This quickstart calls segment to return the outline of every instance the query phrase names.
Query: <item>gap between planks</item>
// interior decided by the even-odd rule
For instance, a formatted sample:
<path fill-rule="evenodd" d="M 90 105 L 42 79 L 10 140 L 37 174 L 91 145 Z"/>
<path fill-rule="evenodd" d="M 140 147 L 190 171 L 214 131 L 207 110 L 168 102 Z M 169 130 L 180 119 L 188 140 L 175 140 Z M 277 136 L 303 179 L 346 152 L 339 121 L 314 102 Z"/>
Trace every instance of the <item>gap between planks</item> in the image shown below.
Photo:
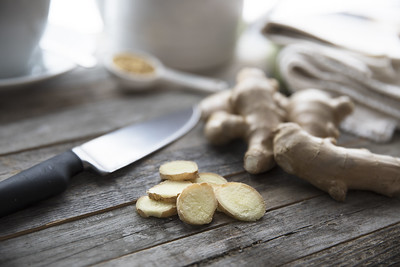
<path fill-rule="evenodd" d="M 98 262 L 94 265 L 97 265 L 105 263 L 124 257 L 129 255 L 133 253 L 136 253 L 148 250 L 159 246 L 164 245 L 175 242 L 175 241 L 193 236 L 220 228 L 221 227 L 223 227 L 233 223 L 233 221 L 229 222 L 227 222 L 199 231 L 185 235 L 178 237 L 180 238 L 175 238 L 167 241 L 158 243 L 152 246 L 149 246 L 145 248 L 137 250 L 136 251 L 127 253 L 123 255 L 118 255 L 120 256 L 112 258 L 102 261 Z"/>
<path fill-rule="evenodd" d="M 201 233 L 205 233 L 223 227 L 227 226 L 236 222 L 233 218 L 232 221 L 224 223 L 199 231 L 176 238 L 163 242 L 161 242 L 151 246 L 121 255 L 117 257 L 111 258 L 104 261 L 97 262 L 95 265 L 104 264 L 111 261 L 130 255 L 134 253 L 137 253 L 152 249 L 156 247 L 172 243 L 178 240 L 186 238 L 197 235 Z M 311 199 L 320 197 L 323 193 L 317 194 L 313 196 L 301 199 L 302 200 L 293 201 L 284 205 L 282 205 L 266 210 L 266 213 L 275 210 L 297 204 Z M 264 243 L 265 241 L 258 240 L 260 241 L 256 241 L 250 245 L 243 247 L 239 248 L 235 248 L 226 252 L 222 255 L 217 256 L 206 260 L 208 261 L 216 258 L 222 257 L 225 255 L 251 247 L 258 243 Z M 289 234 L 286 233 L 268 240 L 269 241 L 280 238 Z M 203 263 L 201 260 L 200 262 L 189 265 L 190 266 L 195 266 L 198 264 Z M 295 230 L 299 230 L 312 226 L 310 225 L 303 227 Z M 226 175 L 233 178 L 234 174 Z M 237 173 L 239 174 L 245 172 L 242 171 Z"/>
<path fill-rule="evenodd" d="M 310 257 L 310 256 L 319 254 L 322 252 L 327 251 L 333 248 L 341 246 L 350 242 L 355 241 L 364 237 L 367 237 L 374 234 L 375 233 L 388 229 L 397 225 L 400 225 L 400 222 L 396 222 L 396 223 L 391 224 L 381 228 L 375 230 L 368 233 L 362 234 L 353 238 L 351 238 L 347 240 L 325 248 L 303 256 L 298 258 L 297 259 L 292 261 L 287 262 L 282 266 L 290 266 L 292 263 L 300 261 L 303 259 Z"/>
<path fill-rule="evenodd" d="M 46 229 L 51 227 L 56 226 L 75 221 L 85 218 L 100 214 L 114 210 L 136 204 L 137 199 L 129 202 L 119 204 L 115 206 L 103 209 L 73 217 L 54 221 L 41 226 L 25 230 L 8 235 L 0 237 L 0 241 L 3 241 L 21 236 Z M 290 206 L 305 201 L 318 197 L 325 193 L 320 194 L 316 194 L 312 196 L 303 198 L 298 200 L 286 203 L 287 204 L 277 206 L 266 210 L 268 212 Z M 242 174 L 246 171 L 241 171 L 230 174 L 224 176 L 228 177 L 233 177 Z M 213 229 L 224 225 L 226 224 L 222 224 L 209 229 Z M 161 245 L 159 244 L 154 246 Z M 152 248 L 150 247 L 145 249 Z"/>
<path fill-rule="evenodd" d="M 0 241 L 3 241 L 17 237 L 27 234 L 39 231 L 55 226 L 75 221 L 89 217 L 107 212 L 114 210 L 136 204 L 136 200 L 128 202 L 120 204 L 119 204 L 115 206 L 92 212 L 69 218 L 60 220 L 57 220 L 46 224 L 39 227 L 32 228 L 8 235 L 7 235 L 0 237 Z"/>

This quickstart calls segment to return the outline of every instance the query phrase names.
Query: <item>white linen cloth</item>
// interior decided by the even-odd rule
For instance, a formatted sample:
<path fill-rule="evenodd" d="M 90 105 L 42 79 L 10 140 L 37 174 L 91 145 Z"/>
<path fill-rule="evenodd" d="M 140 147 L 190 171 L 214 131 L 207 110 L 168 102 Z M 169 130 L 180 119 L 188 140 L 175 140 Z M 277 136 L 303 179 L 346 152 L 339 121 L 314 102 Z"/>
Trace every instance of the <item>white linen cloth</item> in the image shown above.
<path fill-rule="evenodd" d="M 355 111 L 342 123 L 341 128 L 346 131 L 379 142 L 385 142 L 390 140 L 396 128 L 400 128 L 400 39 L 395 27 L 385 27 L 371 19 L 341 12 L 337 12 L 333 14 L 318 14 L 303 16 L 292 16 L 271 13 L 263 29 L 264 35 L 273 42 L 283 47 L 277 57 L 277 62 L 281 76 L 291 92 L 308 88 L 315 88 L 328 91 L 334 95 L 348 95 L 355 103 Z"/>
<path fill-rule="evenodd" d="M 400 124 L 400 87 L 392 82 L 396 77 L 396 71 L 387 59 L 372 59 L 341 49 L 313 43 L 298 43 L 285 46 L 278 55 L 279 70 L 291 91 L 295 91 L 308 88 L 316 88 L 328 91 L 335 95 L 347 95 L 356 103 L 355 111 L 341 125 L 342 129 L 348 132 L 380 142 L 389 141 L 395 130 Z"/>

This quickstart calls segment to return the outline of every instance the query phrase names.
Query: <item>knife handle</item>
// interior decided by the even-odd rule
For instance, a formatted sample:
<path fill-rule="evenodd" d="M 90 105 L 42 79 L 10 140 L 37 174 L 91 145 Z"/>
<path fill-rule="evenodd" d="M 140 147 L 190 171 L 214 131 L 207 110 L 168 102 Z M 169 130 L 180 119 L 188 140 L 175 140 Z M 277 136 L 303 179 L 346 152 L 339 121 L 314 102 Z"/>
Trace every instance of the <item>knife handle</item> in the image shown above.
<path fill-rule="evenodd" d="M 71 151 L 69 150 L 17 174 L 5 180 L 0 182 L 0 217 L 10 214 L 41 200 L 45 199 L 62 192 L 67 188 L 71 177 L 84 170 L 80 159 Z"/>

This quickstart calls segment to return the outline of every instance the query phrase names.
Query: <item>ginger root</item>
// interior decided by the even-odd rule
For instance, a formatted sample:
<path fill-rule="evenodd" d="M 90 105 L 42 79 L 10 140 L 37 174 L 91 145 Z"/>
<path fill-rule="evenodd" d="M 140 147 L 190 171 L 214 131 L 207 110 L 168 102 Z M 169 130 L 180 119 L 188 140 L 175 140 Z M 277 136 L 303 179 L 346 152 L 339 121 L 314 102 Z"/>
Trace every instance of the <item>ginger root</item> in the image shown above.
<path fill-rule="evenodd" d="M 305 89 L 292 94 L 285 105 L 288 121 L 297 123 L 305 130 L 312 135 L 323 138 L 328 137 L 338 138 L 339 134 L 339 125 L 342 120 L 354 110 L 354 103 L 346 96 L 342 96 L 334 98 L 324 91 L 315 89 Z"/>
<path fill-rule="evenodd" d="M 261 70 L 253 68 L 246 68 L 238 73 L 236 86 L 231 90 L 211 96 L 202 101 L 200 105 L 203 119 L 207 120 L 204 130 L 204 134 L 209 141 L 214 144 L 225 144 L 236 138 L 241 138 L 247 140 L 248 145 L 248 149 L 244 157 L 244 168 L 250 173 L 256 174 L 268 170 L 274 166 L 273 149 L 272 150 L 273 129 L 280 123 L 284 121 L 286 113 L 280 106 L 276 99 L 284 98 L 284 95 L 278 97 L 274 96 L 278 93 L 278 83 L 273 79 L 268 79 Z"/>
<path fill-rule="evenodd" d="M 344 201 L 348 190 L 352 189 L 357 190 L 367 190 L 388 196 L 392 196 L 400 194 L 400 158 L 383 155 L 374 154 L 365 149 L 355 149 L 345 148 L 337 146 L 332 143 L 332 138 L 319 138 L 311 135 L 301 128 L 298 124 L 292 123 L 283 123 L 277 128 L 274 140 L 274 156 L 277 163 L 282 169 L 307 181 L 322 190 L 329 193 L 331 197 L 338 201 Z"/>

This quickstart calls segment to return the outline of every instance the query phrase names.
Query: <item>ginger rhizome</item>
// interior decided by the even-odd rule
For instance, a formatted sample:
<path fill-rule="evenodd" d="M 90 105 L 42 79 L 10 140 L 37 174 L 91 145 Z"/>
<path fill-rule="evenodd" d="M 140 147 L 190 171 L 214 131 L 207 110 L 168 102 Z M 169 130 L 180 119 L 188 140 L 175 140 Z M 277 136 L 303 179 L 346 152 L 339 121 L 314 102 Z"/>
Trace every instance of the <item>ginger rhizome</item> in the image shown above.
<path fill-rule="evenodd" d="M 353 111 L 354 105 L 348 96 L 332 97 L 326 92 L 315 89 L 307 89 L 296 92 L 290 96 L 284 105 L 287 112 L 287 120 L 298 124 L 311 135 L 324 138 L 325 137 L 329 137 L 338 138 L 339 134 L 339 125 L 341 121 Z"/>
<path fill-rule="evenodd" d="M 274 156 L 277 163 L 282 169 L 307 181 L 322 190 L 329 193 L 331 197 L 338 201 L 344 201 L 348 190 L 352 189 L 357 190 L 366 190 L 371 191 L 388 196 L 400 195 L 400 158 L 383 155 L 374 154 L 365 149 L 353 149 L 336 146 L 332 141 L 332 138 L 319 138 L 311 135 L 294 123 L 283 123 L 277 128 L 274 140 Z"/>
<path fill-rule="evenodd" d="M 354 105 L 348 97 L 344 96 L 334 97 L 326 92 L 315 89 L 308 89 L 296 92 L 289 97 L 284 96 L 278 92 L 278 85 L 275 80 L 267 78 L 260 69 L 248 68 L 239 72 L 236 85 L 233 89 L 215 94 L 203 100 L 200 106 L 202 111 L 202 119 L 206 121 L 204 132 L 207 139 L 214 144 L 225 144 L 236 138 L 242 138 L 248 142 L 248 149 L 244 157 L 244 167 L 249 173 L 256 174 L 269 170 L 276 163 L 286 172 L 299 176 L 319 188 L 327 192 L 336 200 L 343 201 L 348 190 L 353 189 L 373 191 L 388 196 L 400 194 L 400 159 L 383 155 L 374 154 L 364 149 L 352 149 L 335 146 L 339 133 L 339 124 L 353 111 Z"/>
<path fill-rule="evenodd" d="M 237 138 L 241 138 L 247 141 L 248 145 L 248 149 L 244 157 L 244 168 L 250 173 L 256 174 L 268 170 L 274 166 L 272 143 L 273 135 L 273 129 L 285 120 L 285 112 L 279 105 L 276 100 L 275 94 L 279 94 L 276 80 L 267 78 L 261 70 L 252 68 L 241 70 L 237 77 L 237 84 L 232 90 L 222 92 L 205 99 L 200 105 L 203 119 L 207 121 L 205 125 L 204 134 L 209 141 L 214 144 L 225 144 Z"/>

